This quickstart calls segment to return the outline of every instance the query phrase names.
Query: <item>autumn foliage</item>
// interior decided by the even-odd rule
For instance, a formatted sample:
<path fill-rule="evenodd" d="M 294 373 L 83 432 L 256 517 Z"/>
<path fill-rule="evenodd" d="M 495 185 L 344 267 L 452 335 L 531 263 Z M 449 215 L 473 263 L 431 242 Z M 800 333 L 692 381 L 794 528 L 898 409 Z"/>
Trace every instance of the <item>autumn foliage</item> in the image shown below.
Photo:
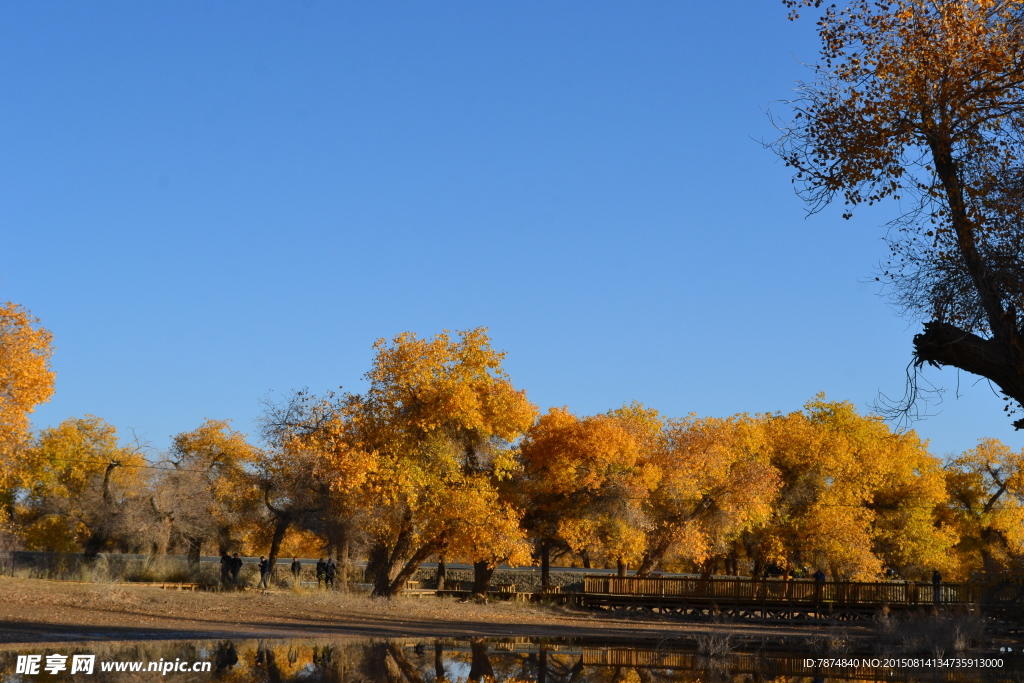
<path fill-rule="evenodd" d="M 1024 94 L 1024 4 L 1019 0 L 855 0 L 840 5 L 825 3 L 817 22 L 821 56 L 789 105 L 792 115 L 775 120 L 783 135 L 771 146 L 794 171 L 793 182 L 813 213 L 836 199 L 843 201 L 847 218 L 858 206 L 898 199 L 887 239 L 892 254 L 877 275 L 894 301 L 911 318 L 925 324 L 913 341 L 915 365 L 952 366 L 988 379 L 1005 394 L 1008 413 L 1024 407 L 1024 278 Z M 793 11 L 822 6 L 822 0 L 784 0 Z M 910 383 L 907 409 L 916 397 L 916 384 Z"/>
<path fill-rule="evenodd" d="M 168 452 L 154 455 L 97 417 L 72 418 L 32 434 L 27 427 L 27 410 L 50 392 L 49 337 L 24 310 L 8 305 L 7 354 L 21 348 L 21 370 L 9 370 L 9 413 L 4 487 L 9 531 L 23 548 L 95 554 L 107 550 L 186 555 L 193 560 L 214 552 L 338 557 L 344 577 L 359 580 L 351 560 L 366 559 L 365 579 L 381 597 L 399 593 L 424 561 L 471 562 L 476 570 L 475 588 L 483 592 L 499 564 L 557 563 L 609 568 L 645 576 L 657 571 L 799 576 L 820 570 L 837 579 L 919 578 L 938 568 L 948 578 L 966 578 L 976 571 L 1017 571 L 1024 559 L 1024 456 L 991 439 L 944 464 L 912 432 L 894 433 L 879 416 L 859 414 L 851 404 L 816 397 L 795 413 L 668 417 L 637 402 L 590 416 L 560 406 L 541 413 L 503 369 L 504 353 L 495 350 L 483 328 L 424 339 L 410 332 L 376 342 L 365 393 L 316 396 L 302 391 L 266 408 L 257 445 L 225 421 L 209 420 L 174 437 Z"/>

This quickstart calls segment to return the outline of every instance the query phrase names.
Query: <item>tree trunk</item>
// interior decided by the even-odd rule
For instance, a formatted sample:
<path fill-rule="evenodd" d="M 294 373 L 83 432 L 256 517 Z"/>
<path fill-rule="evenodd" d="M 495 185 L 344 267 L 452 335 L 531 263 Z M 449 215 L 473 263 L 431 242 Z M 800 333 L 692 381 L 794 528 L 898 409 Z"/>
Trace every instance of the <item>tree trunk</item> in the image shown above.
<path fill-rule="evenodd" d="M 585 569 L 591 569 L 591 562 L 589 553 L 586 549 L 580 552 L 581 557 L 584 570 Z"/>
<path fill-rule="evenodd" d="M 474 563 L 474 576 L 473 595 L 478 596 L 486 597 L 490 582 L 496 567 L 496 565 L 484 561 Z"/>
<path fill-rule="evenodd" d="M 341 586 L 343 591 L 347 592 L 350 578 L 350 569 L 351 565 L 350 554 L 350 543 L 349 536 L 346 534 L 341 546 L 340 559 L 340 572 Z"/>
<path fill-rule="evenodd" d="M 196 570 L 200 567 L 201 561 L 201 550 L 204 540 L 200 537 L 194 537 L 190 536 L 186 538 L 187 548 L 187 560 L 190 568 Z"/>
<path fill-rule="evenodd" d="M 627 572 L 628 566 L 621 558 L 617 560 L 617 576 L 621 578 L 627 577 Z"/>
<path fill-rule="evenodd" d="M 488 656 L 487 647 L 487 641 L 482 638 L 475 638 L 471 640 L 471 668 L 468 676 L 468 680 L 473 681 L 481 681 L 487 679 L 494 680 L 494 672 Z"/>
<path fill-rule="evenodd" d="M 440 641 L 436 639 L 434 648 L 435 652 L 434 656 L 435 678 L 435 683 L 439 683 L 448 679 L 444 668 L 443 651 L 443 647 Z"/>
<path fill-rule="evenodd" d="M 104 529 L 100 528 L 91 531 L 88 539 L 85 544 L 84 551 L 84 559 L 90 563 L 94 561 L 106 543 L 107 539 L 107 535 Z"/>
<path fill-rule="evenodd" d="M 550 548 L 547 540 L 543 540 L 541 543 L 541 579 L 542 589 L 547 590 L 550 586 Z"/>
<path fill-rule="evenodd" d="M 652 546 L 646 550 L 640 564 L 634 575 L 641 578 L 647 578 L 651 573 L 660 563 L 667 552 L 671 544 L 670 539 L 660 539 Z"/>
<path fill-rule="evenodd" d="M 547 649 L 544 645 L 540 645 L 538 664 L 538 670 L 537 683 L 546 683 L 547 677 Z"/>
<path fill-rule="evenodd" d="M 945 322 L 933 321 L 924 324 L 924 331 L 914 337 L 914 362 L 918 367 L 926 363 L 936 366 L 949 365 L 988 379 L 998 386 L 1009 397 L 1024 405 L 1024 359 L 1016 311 L 1005 306 L 1000 286 L 991 279 L 989 266 L 979 248 L 979 226 L 971 216 L 966 201 L 962 167 L 954 158 L 953 142 L 947 137 L 935 136 L 929 142 L 935 172 L 943 187 L 949 209 L 949 219 L 956 236 L 957 247 L 985 315 L 992 338 L 987 340 Z M 1024 428 L 1024 417 L 1012 423 L 1016 429 Z"/>
<path fill-rule="evenodd" d="M 277 516 L 270 550 L 268 558 L 268 570 L 270 574 L 271 579 L 275 570 L 281 544 L 286 533 L 291 523 L 291 515 L 284 514 Z M 270 579 L 268 577 L 268 585 Z"/>
<path fill-rule="evenodd" d="M 447 567 L 444 556 L 439 556 L 436 573 L 436 590 L 446 590 Z"/>
<path fill-rule="evenodd" d="M 407 528 L 401 531 L 392 550 L 387 556 L 387 560 L 377 568 L 374 582 L 373 597 L 392 597 L 392 581 L 395 568 L 404 561 L 410 549 L 411 531 Z"/>
<path fill-rule="evenodd" d="M 430 543 L 420 548 L 406 563 L 391 583 L 386 597 L 392 597 L 399 594 L 405 587 L 406 582 L 413 576 L 422 563 L 438 550 L 439 543 Z"/>
<path fill-rule="evenodd" d="M 915 366 L 927 364 L 938 367 L 948 365 L 985 378 L 996 384 L 1005 395 L 1024 405 L 1024 376 L 1020 369 L 1024 362 L 1024 357 L 1013 345 L 996 338 L 985 339 L 948 323 L 933 321 L 926 323 L 922 332 L 913 337 Z M 1024 429 L 1024 417 L 1012 423 L 1016 429 Z"/>
<path fill-rule="evenodd" d="M 583 661 L 582 655 L 570 671 L 570 674 L 568 679 L 568 683 L 577 683 L 581 676 L 584 670 Z"/>
<path fill-rule="evenodd" d="M 410 663 L 401 648 L 397 646 L 394 642 L 389 642 L 387 647 L 392 658 L 398 666 L 401 672 L 410 683 L 424 683 L 417 668 Z"/>

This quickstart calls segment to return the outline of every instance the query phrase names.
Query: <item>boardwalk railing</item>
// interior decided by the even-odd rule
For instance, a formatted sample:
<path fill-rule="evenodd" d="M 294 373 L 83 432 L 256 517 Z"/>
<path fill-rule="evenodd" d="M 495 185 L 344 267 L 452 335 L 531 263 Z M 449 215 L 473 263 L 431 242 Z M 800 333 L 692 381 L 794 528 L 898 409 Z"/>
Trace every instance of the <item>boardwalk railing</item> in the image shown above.
<path fill-rule="evenodd" d="M 728 602 L 776 602 L 809 604 L 824 603 L 836 603 L 848 605 L 969 605 L 977 602 L 978 592 L 975 586 L 964 584 L 941 584 L 902 582 L 820 582 L 796 579 L 785 581 L 776 579 L 726 578 L 653 578 L 586 576 L 584 580 L 584 594 L 596 595 L 679 598 Z"/>

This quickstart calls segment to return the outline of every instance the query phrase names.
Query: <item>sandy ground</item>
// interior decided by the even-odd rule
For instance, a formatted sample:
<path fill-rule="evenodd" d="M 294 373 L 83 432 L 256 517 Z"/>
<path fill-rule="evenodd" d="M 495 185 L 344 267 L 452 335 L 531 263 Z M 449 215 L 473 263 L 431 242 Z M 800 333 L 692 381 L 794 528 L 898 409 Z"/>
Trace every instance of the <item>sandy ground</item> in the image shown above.
<path fill-rule="evenodd" d="M 483 605 L 433 597 L 401 597 L 391 600 L 316 591 L 231 592 L 182 592 L 143 586 L 75 583 L 0 577 L 0 643 L 34 643 L 66 641 L 247 638 L 387 637 L 428 636 L 432 637 L 517 636 L 646 639 L 685 638 L 713 632 L 728 633 L 741 637 L 805 638 L 814 635 L 813 627 L 699 624 L 655 616 L 626 617 L 563 607 L 498 601 Z"/>

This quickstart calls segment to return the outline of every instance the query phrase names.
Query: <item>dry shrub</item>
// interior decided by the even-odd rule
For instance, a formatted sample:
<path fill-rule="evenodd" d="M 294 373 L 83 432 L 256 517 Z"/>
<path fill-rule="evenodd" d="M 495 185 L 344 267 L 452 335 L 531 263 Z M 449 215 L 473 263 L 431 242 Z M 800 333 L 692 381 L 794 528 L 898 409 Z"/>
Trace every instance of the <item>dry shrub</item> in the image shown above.
<path fill-rule="evenodd" d="M 723 657 L 732 653 L 734 649 L 734 645 L 731 635 L 721 635 L 713 634 L 705 636 L 697 636 L 696 641 L 698 653 L 704 657 L 713 658 L 718 658 Z"/>
<path fill-rule="evenodd" d="M 979 615 L 964 612 L 949 612 L 945 613 L 918 613 L 899 617 L 885 613 L 876 618 L 876 632 L 879 643 L 884 650 L 892 650 L 904 654 L 923 654 L 937 657 L 957 653 L 964 653 L 981 646 L 985 623 Z"/>

